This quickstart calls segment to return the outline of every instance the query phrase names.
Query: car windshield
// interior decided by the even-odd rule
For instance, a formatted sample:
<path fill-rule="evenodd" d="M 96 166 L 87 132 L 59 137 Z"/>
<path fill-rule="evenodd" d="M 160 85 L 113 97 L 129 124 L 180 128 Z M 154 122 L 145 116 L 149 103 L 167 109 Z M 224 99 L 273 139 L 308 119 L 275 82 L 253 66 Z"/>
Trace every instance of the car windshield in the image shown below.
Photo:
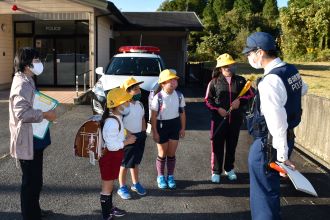
<path fill-rule="evenodd" d="M 114 57 L 109 65 L 105 74 L 108 75 L 125 75 L 146 76 L 158 76 L 161 71 L 162 68 L 160 59 L 156 58 L 138 57 Z"/>

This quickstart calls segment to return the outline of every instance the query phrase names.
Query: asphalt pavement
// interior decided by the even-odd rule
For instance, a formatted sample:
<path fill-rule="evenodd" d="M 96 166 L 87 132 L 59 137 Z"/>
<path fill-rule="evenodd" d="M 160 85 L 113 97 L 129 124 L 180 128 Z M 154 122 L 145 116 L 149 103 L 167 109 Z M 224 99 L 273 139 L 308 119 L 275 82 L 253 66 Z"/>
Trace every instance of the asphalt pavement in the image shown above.
<path fill-rule="evenodd" d="M 129 214 L 119 219 L 169 219 L 173 220 L 190 219 L 204 219 L 245 220 L 250 219 L 249 196 L 249 178 L 247 164 L 247 157 L 251 139 L 245 130 L 241 130 L 236 157 L 235 168 L 239 180 L 232 182 L 222 175 L 220 184 L 214 184 L 210 182 L 210 157 L 209 128 L 210 116 L 202 101 L 203 89 L 185 88 L 184 94 L 187 99 L 187 126 L 186 137 L 180 141 L 177 153 L 177 165 L 175 173 L 177 184 L 177 190 L 161 190 L 157 188 L 155 162 L 157 151 L 155 144 L 152 139 L 148 136 L 143 160 L 140 169 L 140 182 L 147 188 L 147 196 L 141 197 L 132 192 L 133 199 L 129 200 L 123 200 L 114 192 L 114 204 L 120 208 L 127 210 Z M 47 148 L 44 155 L 44 185 L 41 197 L 41 205 L 43 209 L 50 209 L 56 213 L 47 219 L 54 220 L 101 219 L 99 198 L 100 188 L 100 178 L 98 166 L 91 166 L 87 159 L 73 157 L 73 143 L 75 134 L 81 123 L 91 115 L 90 106 L 61 105 L 59 117 L 51 128 L 52 145 Z M 321 220 L 328 219 L 330 215 L 330 176 L 317 165 L 296 151 L 294 151 L 293 158 L 297 167 L 311 182 L 317 190 L 319 197 L 314 197 L 295 189 L 289 180 L 283 180 L 281 184 L 282 195 L 281 200 L 283 219 L 304 219 Z M 0 152 L 3 157 L 0 161 L 0 220 L 21 219 L 20 212 L 20 199 L 19 195 L 21 176 L 20 168 L 16 168 L 15 160 L 7 156 L 9 140 L 9 132 L 5 130 L 8 125 L 8 103 L 0 101 L 0 124 L 1 128 L 0 147 Z M 131 184 L 129 175 L 127 184 Z"/>

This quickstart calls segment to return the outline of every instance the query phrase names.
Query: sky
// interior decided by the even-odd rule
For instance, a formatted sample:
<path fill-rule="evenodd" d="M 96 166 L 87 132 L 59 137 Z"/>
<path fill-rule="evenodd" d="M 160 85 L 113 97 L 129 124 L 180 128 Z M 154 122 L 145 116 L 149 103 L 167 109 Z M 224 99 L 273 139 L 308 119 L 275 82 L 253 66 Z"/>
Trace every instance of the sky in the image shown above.
<path fill-rule="evenodd" d="M 153 12 L 157 10 L 160 5 L 164 0 L 111 0 L 111 2 L 113 2 L 118 9 L 124 12 Z M 278 6 L 281 7 L 287 6 L 287 4 L 288 0 L 277 0 Z"/>

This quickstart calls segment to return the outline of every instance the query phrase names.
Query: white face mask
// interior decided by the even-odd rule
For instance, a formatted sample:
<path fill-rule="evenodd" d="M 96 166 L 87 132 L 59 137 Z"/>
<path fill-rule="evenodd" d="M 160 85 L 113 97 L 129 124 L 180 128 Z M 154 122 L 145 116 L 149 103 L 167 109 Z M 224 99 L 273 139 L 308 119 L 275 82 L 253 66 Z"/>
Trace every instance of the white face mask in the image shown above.
<path fill-rule="evenodd" d="M 119 113 L 124 116 L 128 115 L 130 112 L 130 107 L 129 106 L 127 107 L 123 105 L 122 104 L 121 109 L 118 109 Z"/>
<path fill-rule="evenodd" d="M 39 75 L 43 72 L 43 68 L 44 68 L 42 63 L 41 62 L 39 63 L 33 63 L 33 68 L 30 68 L 30 69 L 34 74 L 38 76 Z"/>
<path fill-rule="evenodd" d="M 249 55 L 248 58 L 249 63 L 253 68 L 257 69 L 261 69 L 262 67 L 261 62 L 261 58 L 259 61 L 255 62 L 255 60 L 257 57 L 257 55 L 258 51 L 254 52 L 251 52 L 253 53 Z"/>

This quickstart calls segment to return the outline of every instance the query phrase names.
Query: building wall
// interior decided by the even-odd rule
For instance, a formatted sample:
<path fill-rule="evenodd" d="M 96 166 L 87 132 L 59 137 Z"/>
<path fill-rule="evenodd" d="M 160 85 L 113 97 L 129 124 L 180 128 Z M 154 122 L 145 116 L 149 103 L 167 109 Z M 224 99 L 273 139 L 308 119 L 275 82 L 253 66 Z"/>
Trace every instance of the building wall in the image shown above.
<path fill-rule="evenodd" d="M 91 70 L 95 69 L 94 51 L 95 49 L 95 30 L 94 21 L 95 11 L 93 7 L 86 6 L 73 1 L 67 0 L 41 0 L 37 1 L 11 0 L 0 1 L 0 15 L 4 14 L 8 16 L 12 14 L 17 16 L 17 20 L 32 20 L 36 19 L 49 20 L 83 20 L 87 18 L 89 21 L 89 27 L 90 31 L 89 38 L 89 50 L 90 54 L 89 59 L 89 65 Z M 92 71 L 89 78 L 90 82 L 89 81 L 90 86 L 94 85 L 94 75 Z M 0 45 L 3 44 L 7 45 L 8 41 L 5 41 L 4 38 L 0 37 Z M 13 53 L 14 48 L 13 43 L 8 47 L 11 51 L 9 52 Z M 14 11 L 11 9 L 14 4 L 20 9 L 16 11 Z M 4 76 L 4 70 L 2 67 L 0 70 L 0 77 Z M 10 20 L 9 25 L 10 29 L 12 29 L 13 22 Z M 3 78 L 0 78 L 0 86 L 2 83 Z M 14 35 L 11 35 L 12 40 Z M 11 77 L 9 81 L 11 83 Z M 6 85 L 1 87 L 7 87 Z"/>
<path fill-rule="evenodd" d="M 110 58 L 109 51 L 110 46 L 109 44 L 110 40 L 109 39 L 111 35 L 110 25 L 113 25 L 107 17 L 100 17 L 98 20 L 98 40 L 97 38 L 98 44 L 98 62 L 96 65 L 99 67 L 106 67 L 108 63 Z"/>
<path fill-rule="evenodd" d="M 0 2 L 0 14 L 9 14 L 7 13 L 14 14 L 31 13 L 35 12 L 39 13 L 58 12 L 71 12 L 84 11 L 88 11 L 92 12 L 93 8 L 67 0 L 48 0 L 30 1 L 18 0 L 14 1 L 10 0 L 5 0 Z M 15 11 L 12 11 L 11 8 L 14 4 L 18 6 L 19 10 Z"/>
<path fill-rule="evenodd" d="M 14 57 L 13 46 L 14 48 L 13 41 L 12 19 L 12 15 L 0 15 L 0 27 L 1 29 L 1 25 L 5 25 L 4 31 L 0 29 L 0 90 L 9 88 L 12 80 L 13 68 L 13 61 Z"/>
<path fill-rule="evenodd" d="M 142 45 L 155 46 L 160 47 L 160 55 L 163 59 L 165 63 L 165 67 L 168 68 L 175 69 L 180 77 L 180 84 L 184 84 L 185 80 L 185 63 L 187 58 L 186 53 L 186 32 L 164 32 L 157 31 L 153 32 L 142 32 Z M 141 37 L 141 32 L 116 32 L 116 46 L 117 50 L 120 46 L 129 45 L 139 45 Z"/>

